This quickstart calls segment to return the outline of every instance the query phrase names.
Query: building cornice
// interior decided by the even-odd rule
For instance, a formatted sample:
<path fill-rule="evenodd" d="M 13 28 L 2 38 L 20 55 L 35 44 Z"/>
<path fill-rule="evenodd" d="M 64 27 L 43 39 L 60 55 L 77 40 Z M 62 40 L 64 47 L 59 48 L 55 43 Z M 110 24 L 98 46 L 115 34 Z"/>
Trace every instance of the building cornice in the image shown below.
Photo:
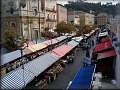
<path fill-rule="evenodd" d="M 6 17 L 1 18 L 4 19 L 13 19 L 24 18 L 22 19 L 26 18 L 29 19 L 27 18 L 32 19 L 37 19 L 42 18 L 40 19 L 45 19 L 45 17 L 41 17 L 33 16 L 8 16 Z"/>

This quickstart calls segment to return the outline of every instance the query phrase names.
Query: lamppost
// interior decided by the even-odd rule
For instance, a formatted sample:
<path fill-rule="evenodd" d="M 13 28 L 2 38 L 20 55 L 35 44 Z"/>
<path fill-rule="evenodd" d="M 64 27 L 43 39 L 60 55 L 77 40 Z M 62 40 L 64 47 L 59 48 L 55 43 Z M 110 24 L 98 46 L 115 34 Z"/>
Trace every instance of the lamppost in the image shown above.
<path fill-rule="evenodd" d="M 23 36 L 23 32 L 22 28 L 23 30 L 22 25 L 22 9 L 20 8 L 25 8 L 26 4 L 26 0 L 21 0 L 19 3 L 19 15 L 21 19 L 21 24 L 20 22 L 21 26 L 21 31 L 20 31 L 22 36 Z"/>
<path fill-rule="evenodd" d="M 37 35 L 35 39 L 36 43 L 37 44 L 38 37 Z"/>
<path fill-rule="evenodd" d="M 22 41 L 23 36 L 22 38 L 21 36 L 17 39 L 15 39 L 14 43 L 18 46 L 20 51 L 21 51 L 21 58 L 22 58 L 20 62 L 22 63 L 23 75 L 23 80 L 24 84 L 23 89 L 25 87 L 25 83 L 24 74 L 24 65 L 23 54 L 23 50 L 27 47 L 28 47 L 29 42 L 29 38 L 27 36 L 26 39 L 26 44 L 28 45 L 23 48 L 21 47 Z"/>

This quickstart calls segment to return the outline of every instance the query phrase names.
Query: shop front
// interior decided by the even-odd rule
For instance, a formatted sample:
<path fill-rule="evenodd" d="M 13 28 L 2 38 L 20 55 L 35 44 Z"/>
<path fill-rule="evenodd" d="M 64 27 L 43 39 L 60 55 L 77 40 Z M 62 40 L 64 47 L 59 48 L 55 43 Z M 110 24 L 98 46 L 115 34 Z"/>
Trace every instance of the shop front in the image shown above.
<path fill-rule="evenodd" d="M 110 50 L 106 52 L 98 53 L 97 61 L 97 65 L 96 70 L 98 72 L 102 72 L 102 75 L 106 77 L 113 78 L 114 78 L 114 77 L 115 72 L 114 74 L 115 70 L 114 72 L 115 68 L 116 59 L 115 61 L 116 55 L 116 53 L 114 49 L 112 50 Z"/>

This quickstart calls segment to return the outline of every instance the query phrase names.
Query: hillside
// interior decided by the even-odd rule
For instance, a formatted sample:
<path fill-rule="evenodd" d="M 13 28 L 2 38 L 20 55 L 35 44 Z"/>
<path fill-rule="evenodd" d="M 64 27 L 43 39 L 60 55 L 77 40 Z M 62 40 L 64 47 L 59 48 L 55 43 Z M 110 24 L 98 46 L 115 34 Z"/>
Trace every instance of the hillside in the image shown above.
<path fill-rule="evenodd" d="M 101 12 L 104 12 L 111 15 L 115 15 L 116 13 L 116 5 L 112 5 L 112 3 L 108 3 L 103 5 L 102 6 L 100 2 L 98 3 L 92 3 L 84 2 L 80 0 L 76 0 L 78 1 L 69 1 L 68 4 L 65 5 L 65 6 L 69 11 L 74 10 L 72 11 L 77 10 L 78 10 L 82 11 L 87 12 L 89 13 L 91 9 L 92 11 L 92 13 L 96 15 L 97 14 Z"/>

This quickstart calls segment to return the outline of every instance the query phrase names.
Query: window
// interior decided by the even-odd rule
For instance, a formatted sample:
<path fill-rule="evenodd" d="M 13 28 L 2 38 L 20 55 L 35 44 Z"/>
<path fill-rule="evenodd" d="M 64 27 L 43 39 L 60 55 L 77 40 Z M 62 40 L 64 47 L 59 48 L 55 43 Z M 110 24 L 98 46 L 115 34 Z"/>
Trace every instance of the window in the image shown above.
<path fill-rule="evenodd" d="M 49 13 L 47 16 L 47 19 L 49 19 Z"/>
<path fill-rule="evenodd" d="M 55 10 L 55 6 L 54 5 L 53 10 Z"/>
<path fill-rule="evenodd" d="M 14 12 L 14 8 L 12 7 L 10 7 L 10 13 L 13 14 Z"/>
<path fill-rule="evenodd" d="M 15 27 L 17 25 L 15 23 L 11 23 L 11 27 Z"/>
<path fill-rule="evenodd" d="M 53 19 L 52 16 L 53 15 L 50 15 L 50 19 Z"/>
<path fill-rule="evenodd" d="M 36 17 L 37 13 L 37 9 L 34 9 L 33 11 L 33 15 L 35 15 Z"/>
<path fill-rule="evenodd" d="M 55 19 L 55 14 L 54 16 L 54 21 Z"/>
<path fill-rule="evenodd" d="M 36 3 L 36 0 L 32 0 L 32 2 Z"/>
<path fill-rule="evenodd" d="M 47 23 L 47 27 L 49 27 L 49 23 Z"/>
<path fill-rule="evenodd" d="M 10 6 L 13 6 L 13 1 L 11 1 L 7 4 Z"/>

